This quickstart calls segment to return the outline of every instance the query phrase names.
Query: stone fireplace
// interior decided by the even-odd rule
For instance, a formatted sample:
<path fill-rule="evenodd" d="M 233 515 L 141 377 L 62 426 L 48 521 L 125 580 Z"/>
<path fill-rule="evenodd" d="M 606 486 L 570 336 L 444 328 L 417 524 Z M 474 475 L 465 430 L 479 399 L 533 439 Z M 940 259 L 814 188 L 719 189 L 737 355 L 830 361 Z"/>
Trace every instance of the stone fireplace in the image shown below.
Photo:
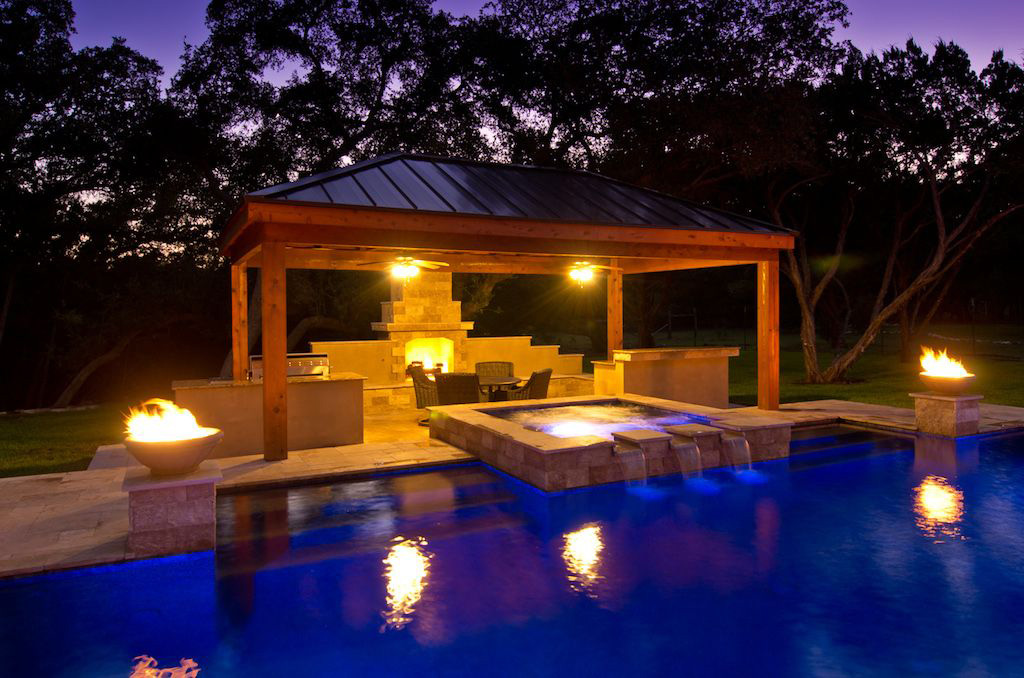
<path fill-rule="evenodd" d="M 392 382 L 405 381 L 407 365 L 414 360 L 422 361 L 425 367 L 441 366 L 443 372 L 464 371 L 468 369 L 466 341 L 469 330 L 473 328 L 473 322 L 462 322 L 460 301 L 452 301 L 452 276 L 450 272 L 422 271 L 418 275 L 405 282 L 392 279 L 390 301 L 382 303 L 382 321 L 371 325 L 372 329 L 391 344 L 391 356 L 390 369 Z"/>

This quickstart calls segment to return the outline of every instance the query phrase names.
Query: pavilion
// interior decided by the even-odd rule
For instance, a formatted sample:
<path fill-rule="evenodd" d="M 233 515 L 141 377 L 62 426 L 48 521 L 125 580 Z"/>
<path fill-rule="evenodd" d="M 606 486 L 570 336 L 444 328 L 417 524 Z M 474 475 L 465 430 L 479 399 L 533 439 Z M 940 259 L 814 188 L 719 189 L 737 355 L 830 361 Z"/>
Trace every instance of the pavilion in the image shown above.
<path fill-rule="evenodd" d="M 750 264 L 757 264 L 758 408 L 777 409 L 779 402 L 779 251 L 794 248 L 794 233 L 769 223 L 693 203 L 585 171 L 478 162 L 403 153 L 392 153 L 245 195 L 223 232 L 220 250 L 231 262 L 233 379 L 243 380 L 248 362 L 247 267 L 261 267 L 263 366 L 264 458 L 287 459 L 286 316 L 286 272 L 287 268 L 387 270 L 388 263 L 369 264 L 389 257 L 410 256 L 447 262 L 452 272 L 532 274 L 566 274 L 577 260 L 608 267 L 607 321 L 609 354 L 623 345 L 622 279 L 627 274 Z"/>

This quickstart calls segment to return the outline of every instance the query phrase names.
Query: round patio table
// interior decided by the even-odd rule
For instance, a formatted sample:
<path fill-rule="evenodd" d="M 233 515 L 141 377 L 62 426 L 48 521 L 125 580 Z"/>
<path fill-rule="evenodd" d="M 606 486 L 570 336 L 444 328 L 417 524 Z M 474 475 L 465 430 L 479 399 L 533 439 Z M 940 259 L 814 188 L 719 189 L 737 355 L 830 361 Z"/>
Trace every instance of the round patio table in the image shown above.
<path fill-rule="evenodd" d="M 488 390 L 488 400 L 493 402 L 496 401 L 504 401 L 508 400 L 508 389 L 517 385 L 522 381 L 520 378 L 512 376 L 479 376 L 480 386 Z"/>

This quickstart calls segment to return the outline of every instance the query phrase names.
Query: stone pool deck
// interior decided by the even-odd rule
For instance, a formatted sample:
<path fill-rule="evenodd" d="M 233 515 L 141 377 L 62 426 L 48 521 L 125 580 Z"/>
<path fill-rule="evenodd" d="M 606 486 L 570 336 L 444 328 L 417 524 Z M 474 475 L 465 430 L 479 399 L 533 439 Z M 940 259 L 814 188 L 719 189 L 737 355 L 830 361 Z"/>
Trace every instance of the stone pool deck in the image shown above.
<path fill-rule="evenodd" d="M 135 464 L 120 445 L 100 447 L 89 470 L 0 479 L 0 578 L 26 575 L 96 565 L 117 563 L 137 559 L 128 547 L 129 519 L 127 494 L 121 489 L 127 467 Z M 236 492 L 364 476 L 372 473 L 420 468 L 475 460 L 473 456 L 444 443 L 427 439 L 427 429 L 416 424 L 419 413 L 367 418 L 366 442 L 362 444 L 291 452 L 288 460 L 266 463 L 260 454 L 218 459 L 223 476 L 217 492 Z"/>
<path fill-rule="evenodd" d="M 0 479 L 0 578 L 127 561 L 135 557 L 128 549 L 128 499 L 121 487 L 129 460 L 120 446 L 110 446 L 100 449 L 88 471 Z M 366 416 L 364 444 L 293 452 L 287 461 L 265 462 L 259 454 L 219 460 L 224 477 L 220 492 L 240 492 L 268 487 L 343 479 L 389 470 L 411 469 L 471 460 L 476 457 L 450 445 L 428 438 L 428 430 L 415 422 L 423 415 L 409 411 L 395 414 Z M 751 407 L 725 410 L 730 417 L 768 417 L 800 426 L 836 423 L 848 423 L 912 433 L 915 429 L 913 410 L 835 400 L 784 404 L 778 412 L 764 412 Z M 1024 430 L 1024 408 L 981 404 L 982 433 Z"/>

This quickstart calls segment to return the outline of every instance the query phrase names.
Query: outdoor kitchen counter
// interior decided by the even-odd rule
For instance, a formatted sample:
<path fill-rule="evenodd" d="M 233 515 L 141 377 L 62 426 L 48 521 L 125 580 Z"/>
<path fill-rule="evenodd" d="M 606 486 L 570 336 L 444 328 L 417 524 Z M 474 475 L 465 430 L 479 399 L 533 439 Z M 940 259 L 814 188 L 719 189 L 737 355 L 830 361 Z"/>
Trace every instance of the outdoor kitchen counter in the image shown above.
<path fill-rule="evenodd" d="M 620 395 L 628 393 L 720 408 L 728 408 L 728 359 L 739 355 L 739 347 L 683 347 L 622 350 L 614 351 L 612 361 L 594 361 L 595 395 Z"/>
<path fill-rule="evenodd" d="M 288 446 L 291 451 L 363 443 L 363 376 L 349 371 L 323 376 L 295 376 L 287 378 Z M 175 403 L 192 411 L 201 425 L 219 428 L 224 431 L 224 438 L 214 451 L 215 458 L 260 453 L 263 449 L 263 409 L 262 382 L 206 379 L 176 381 L 172 383 Z"/>

